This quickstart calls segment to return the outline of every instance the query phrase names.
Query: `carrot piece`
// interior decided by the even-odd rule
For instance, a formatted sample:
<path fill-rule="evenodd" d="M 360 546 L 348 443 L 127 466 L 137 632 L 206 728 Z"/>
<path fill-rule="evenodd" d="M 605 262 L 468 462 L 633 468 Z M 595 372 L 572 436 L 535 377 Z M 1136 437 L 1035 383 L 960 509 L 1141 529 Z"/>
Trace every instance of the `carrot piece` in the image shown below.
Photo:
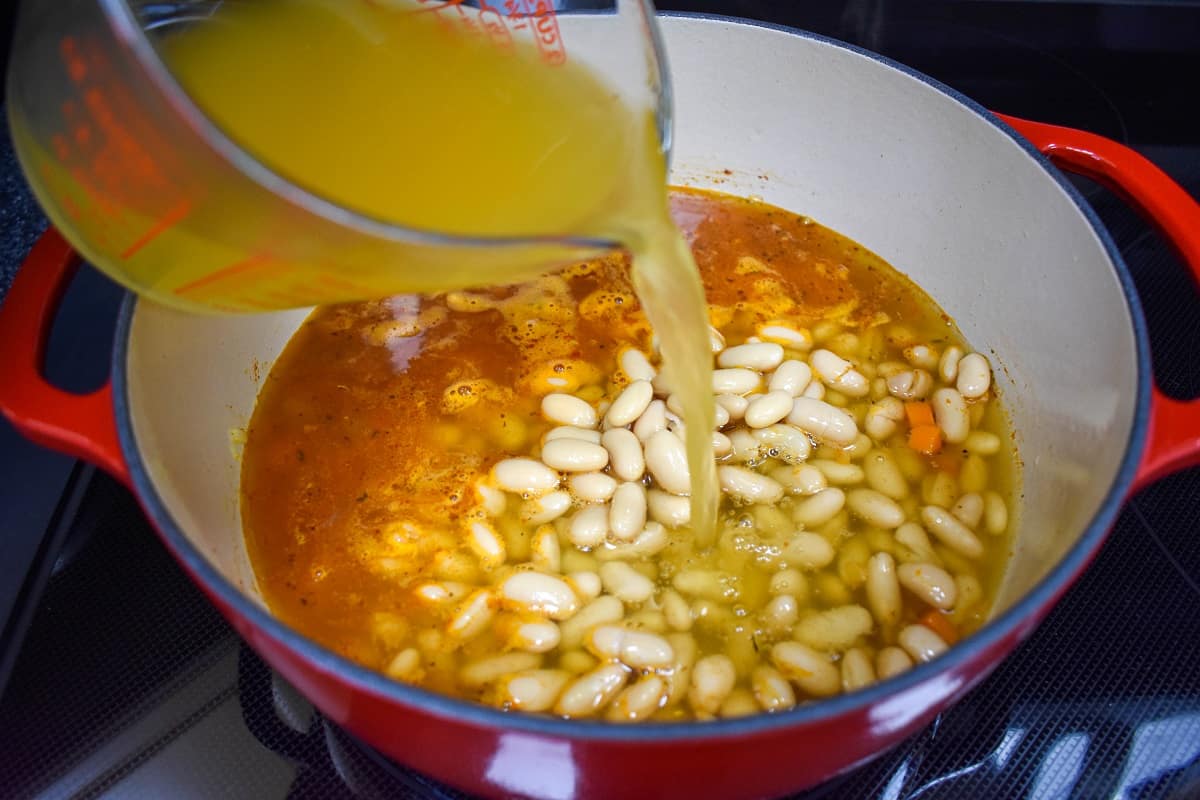
<path fill-rule="evenodd" d="M 918 620 L 920 624 L 930 629 L 940 637 L 948 644 L 953 644 L 957 642 L 959 637 L 956 627 L 946 616 L 936 609 L 931 609 Z"/>
<path fill-rule="evenodd" d="M 912 449 L 930 456 L 936 455 L 942 448 L 942 437 L 940 429 L 935 425 L 921 425 L 911 428 L 908 439 L 908 446 Z"/>
<path fill-rule="evenodd" d="M 912 401 L 904 404 L 905 413 L 911 428 L 915 428 L 934 425 L 935 423 L 932 407 L 929 403 L 921 401 Z"/>

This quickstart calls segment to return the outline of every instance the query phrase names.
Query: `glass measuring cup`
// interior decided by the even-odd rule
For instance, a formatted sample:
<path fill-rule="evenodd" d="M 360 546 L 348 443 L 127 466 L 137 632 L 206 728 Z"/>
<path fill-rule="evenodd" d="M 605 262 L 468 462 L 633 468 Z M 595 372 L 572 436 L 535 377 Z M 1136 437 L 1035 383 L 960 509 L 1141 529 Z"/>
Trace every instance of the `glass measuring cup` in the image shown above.
<path fill-rule="evenodd" d="M 473 236 L 466 219 L 466 230 L 453 233 L 377 218 L 334 201 L 291 180 L 239 145 L 190 97 L 160 55 L 161 38 L 182 25 L 207 25 L 219 2 L 148 3 L 119 0 L 26 0 L 21 10 L 8 75 L 9 122 L 19 157 L 36 195 L 55 224 L 88 260 L 128 287 L 177 307 L 226 311 L 258 311 L 359 299 L 402 291 L 431 291 L 477 284 L 482 273 L 510 282 L 527 279 L 559 263 L 590 257 L 616 245 L 606 237 L 572 235 L 570 230 L 524 230 L 512 235 Z M 487 0 L 471 6 L 459 1 L 403 0 L 450 26 L 458 26 L 496 45 L 535 48 L 547 71 L 583 62 L 630 105 L 653 114 L 660 146 L 667 153 L 670 139 L 670 97 L 661 45 L 649 0 L 617 0 L 605 14 L 556 14 L 550 0 Z M 380 0 L 344 0 L 339 11 L 362 5 L 387 5 Z"/>

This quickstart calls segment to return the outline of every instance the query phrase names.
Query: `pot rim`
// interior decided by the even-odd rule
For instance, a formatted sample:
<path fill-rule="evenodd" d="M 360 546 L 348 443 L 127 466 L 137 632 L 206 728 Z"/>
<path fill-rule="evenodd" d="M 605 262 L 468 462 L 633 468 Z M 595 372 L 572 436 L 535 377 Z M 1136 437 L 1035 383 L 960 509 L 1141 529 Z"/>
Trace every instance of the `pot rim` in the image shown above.
<path fill-rule="evenodd" d="M 777 24 L 715 14 L 659 13 L 662 17 L 755 27 L 793 35 L 854 53 L 913 77 L 962 104 L 1010 138 L 1054 180 L 1076 206 L 1103 245 L 1124 294 L 1135 337 L 1137 364 L 1136 398 L 1133 422 L 1120 466 L 1101 504 L 1076 543 L 1043 579 L 1013 605 L 938 658 L 854 692 L 803 704 L 785 712 L 700 722 L 614 724 L 591 720 L 571 720 L 507 712 L 401 683 L 335 653 L 285 624 L 227 580 L 188 538 L 161 499 L 149 475 L 133 431 L 126 366 L 136 295 L 128 294 L 119 312 L 111 369 L 115 415 L 120 445 L 127 461 L 132 486 L 164 542 L 192 576 L 243 618 L 316 668 L 331 673 L 360 690 L 419 711 L 474 726 L 569 739 L 631 743 L 670 742 L 724 738 L 770 733 L 858 712 L 957 669 L 1016 635 L 1023 640 L 1088 564 L 1105 539 L 1133 483 L 1147 439 L 1151 383 L 1149 341 L 1143 312 L 1130 273 L 1111 237 L 1083 195 L 1034 146 L 978 103 L 936 80 L 879 54 L 838 40 Z"/>

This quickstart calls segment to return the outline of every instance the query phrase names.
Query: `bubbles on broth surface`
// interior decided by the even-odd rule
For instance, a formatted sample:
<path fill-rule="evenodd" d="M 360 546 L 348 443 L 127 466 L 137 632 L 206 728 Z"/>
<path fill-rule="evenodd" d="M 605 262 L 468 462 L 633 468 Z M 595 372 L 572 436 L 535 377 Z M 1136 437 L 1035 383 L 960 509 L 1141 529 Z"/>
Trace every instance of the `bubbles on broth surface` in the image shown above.
<path fill-rule="evenodd" d="M 626 263 L 618 256 L 578 265 L 526 285 L 318 310 L 299 330 L 271 372 L 250 427 L 243 470 L 244 520 L 250 554 L 269 605 L 286 621 L 329 647 L 401 680 L 511 710 L 624 721 L 679 720 L 769 712 L 863 686 L 935 656 L 983 623 L 1008 558 L 1014 459 L 1002 409 L 974 351 L 932 302 L 878 258 L 829 230 L 776 208 L 722 195 L 677 190 L 671 199 L 701 267 L 714 333 L 713 442 L 723 492 L 715 541 L 705 545 L 691 531 L 678 400 L 663 377 L 653 334 L 630 287 Z M 952 368 L 967 361 L 966 397 Z"/>

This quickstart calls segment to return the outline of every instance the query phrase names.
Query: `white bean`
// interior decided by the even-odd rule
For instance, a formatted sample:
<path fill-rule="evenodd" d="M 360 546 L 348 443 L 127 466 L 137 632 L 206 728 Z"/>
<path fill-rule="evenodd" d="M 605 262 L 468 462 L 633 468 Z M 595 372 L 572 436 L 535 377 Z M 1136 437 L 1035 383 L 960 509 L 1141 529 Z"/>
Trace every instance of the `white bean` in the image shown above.
<path fill-rule="evenodd" d="M 646 411 L 653 398 L 653 389 L 649 380 L 636 380 L 628 385 L 617 397 L 609 408 L 605 416 L 605 423 L 611 428 L 619 428 L 634 422 Z"/>
<path fill-rule="evenodd" d="M 644 443 L 655 433 L 667 429 L 666 406 L 664 402 L 656 399 L 651 402 L 643 413 L 634 424 L 632 430 L 639 441 Z"/>
<path fill-rule="evenodd" d="M 795 638 L 804 644 L 819 650 L 832 652 L 843 651 L 871 632 L 874 626 L 874 620 L 869 611 L 861 606 L 855 605 L 845 605 L 813 613 L 801 619 L 794 628 Z"/>
<path fill-rule="evenodd" d="M 939 471 L 925 477 L 922 484 L 922 496 L 925 502 L 929 504 L 949 508 L 955 503 L 959 495 L 959 482 L 955 477 L 946 472 Z"/>
<path fill-rule="evenodd" d="M 931 372 L 937 369 L 940 361 L 938 353 L 927 345 L 912 345 L 903 349 L 903 354 L 906 360 L 915 367 L 921 368 Z"/>
<path fill-rule="evenodd" d="M 560 624 L 561 645 L 564 650 L 579 646 L 588 632 L 597 625 L 619 622 L 624 616 L 624 606 L 617 597 L 610 595 L 601 595 L 583 607 L 576 615 Z"/>
<path fill-rule="evenodd" d="M 806 397 L 799 397 L 794 400 L 792 410 L 787 417 L 787 421 L 819 439 L 842 445 L 850 445 L 859 433 L 853 417 L 848 413 L 823 401 Z"/>
<path fill-rule="evenodd" d="M 947 610 L 951 609 L 956 605 L 958 592 L 954 579 L 950 574 L 936 565 L 918 562 L 902 564 L 896 569 L 900 583 L 922 601 L 936 608 Z"/>
<path fill-rule="evenodd" d="M 495 597 L 490 589 L 480 589 L 471 594 L 462 604 L 455 615 L 450 619 L 447 625 L 447 633 L 459 639 L 465 640 L 473 637 L 483 632 L 494 617 L 496 612 L 495 605 Z"/>
<path fill-rule="evenodd" d="M 613 496 L 609 512 L 609 529 L 616 538 L 627 541 L 631 540 L 641 533 L 646 523 L 647 509 L 646 489 L 638 482 L 626 482 L 619 485 Z"/>
<path fill-rule="evenodd" d="M 931 402 L 935 419 L 947 442 L 957 444 L 965 441 L 970 431 L 970 421 L 968 408 L 963 397 L 957 390 L 949 388 L 942 388 L 934 391 Z"/>
<path fill-rule="evenodd" d="M 525 671 L 511 675 L 501 681 L 498 695 L 503 705 L 512 709 L 530 712 L 540 712 L 551 708 L 571 675 L 563 670 L 538 670 Z"/>
<path fill-rule="evenodd" d="M 909 495 L 909 487 L 893 456 L 887 450 L 874 450 L 865 457 L 863 464 L 867 484 L 873 489 L 894 500 L 902 500 Z"/>
<path fill-rule="evenodd" d="M 652 381 L 657 374 L 657 370 L 652 366 L 647 356 L 639 350 L 631 348 L 621 351 L 618 360 L 621 368 L 631 382 L 640 381 Z"/>
<path fill-rule="evenodd" d="M 651 669 L 664 668 L 670 665 L 674 659 L 675 655 L 668 641 L 664 638 L 655 634 L 631 630 L 615 625 L 608 624 L 595 627 L 585 638 L 585 646 L 596 656 L 603 659 L 616 659 L 635 669 Z"/>
<path fill-rule="evenodd" d="M 855 485 L 863 482 L 865 478 L 864 469 L 855 464 L 843 463 L 829 459 L 814 459 L 808 463 L 821 471 L 829 483 L 835 485 Z"/>
<path fill-rule="evenodd" d="M 544 445 L 540 454 L 543 462 L 552 469 L 567 472 L 589 472 L 603 469 L 609 463 L 609 453 L 603 446 L 580 440 L 563 438 L 551 441 Z"/>
<path fill-rule="evenodd" d="M 879 442 L 883 442 L 891 437 L 897 429 L 898 425 L 904 418 L 903 404 L 898 398 L 889 395 L 872 404 L 868 409 L 864 422 L 866 433 L 873 439 Z"/>
<path fill-rule="evenodd" d="M 714 421 L 716 429 L 720 429 L 726 426 L 730 421 L 730 416 L 728 411 L 721 405 L 714 402 Z"/>
<path fill-rule="evenodd" d="M 718 715 L 723 718 L 734 718 L 750 716 L 758 713 L 760 709 L 752 692 L 748 689 L 740 687 L 735 687 L 722 703 L 718 711 Z"/>
<path fill-rule="evenodd" d="M 590 472 L 588 473 L 576 473 L 569 476 L 567 481 L 570 492 L 580 501 L 589 503 L 604 502 L 611 498 L 617 487 L 617 481 L 609 475 L 602 472 Z"/>
<path fill-rule="evenodd" d="M 931 660 L 948 649 L 948 644 L 932 630 L 922 625 L 915 624 L 906 627 L 899 632 L 898 639 L 899 644 L 915 661 L 924 663 Z"/>
<path fill-rule="evenodd" d="M 710 325 L 709 328 L 710 350 L 715 355 L 725 348 L 725 338 L 718 329 Z"/>
<path fill-rule="evenodd" d="M 576 679 L 565 687 L 554 708 L 556 714 L 569 717 L 582 717 L 594 715 L 601 710 L 613 700 L 624 686 L 629 676 L 627 669 L 617 664 L 606 663 Z"/>
<path fill-rule="evenodd" d="M 833 696 L 839 692 L 841 683 L 839 671 L 826 655 L 798 642 L 788 641 L 776 644 L 771 650 L 771 659 L 777 669 L 786 677 L 811 696 L 818 697 Z"/>
<path fill-rule="evenodd" d="M 779 324 L 768 324 L 758 326 L 756 333 L 763 340 L 775 342 L 792 349 L 806 351 L 812 348 L 813 342 L 812 334 L 806 329 L 797 329 Z"/>
<path fill-rule="evenodd" d="M 972 531 L 945 509 L 939 506 L 929 505 L 921 509 L 921 518 L 926 528 L 946 546 L 966 557 L 976 559 L 983 554 L 982 544 Z"/>
<path fill-rule="evenodd" d="M 667 638 L 676 654 L 675 660 L 665 677 L 668 684 L 668 696 L 666 702 L 668 707 L 682 702 L 686 696 L 690 684 L 691 670 L 696 658 L 698 648 L 695 640 L 689 633 L 668 633 Z"/>
<path fill-rule="evenodd" d="M 601 565 L 599 572 L 604 588 L 610 593 L 625 603 L 636 604 L 644 602 L 652 597 L 654 593 L 654 583 L 648 578 L 624 562 L 618 561 L 613 561 Z"/>
<path fill-rule="evenodd" d="M 902 598 L 894 559 L 890 554 L 882 552 L 874 555 L 868 560 L 865 586 L 869 606 L 876 620 L 882 625 L 892 625 L 899 621 L 902 610 Z"/>
<path fill-rule="evenodd" d="M 964 449 L 981 456 L 989 456 L 998 453 L 1002 443 L 1000 437 L 990 432 L 982 430 L 973 430 L 968 435 L 963 444 Z"/>
<path fill-rule="evenodd" d="M 793 568 L 786 568 L 772 575 L 769 584 L 769 592 L 773 595 L 787 594 L 799 597 L 808 595 L 808 580 L 800 570 Z"/>
<path fill-rule="evenodd" d="M 799 396 L 816 400 L 822 400 L 825 396 L 826 391 L 824 384 L 817 380 L 813 380 Z"/>
<path fill-rule="evenodd" d="M 757 372 L 743 368 L 725 368 L 713 370 L 712 375 L 712 385 L 714 394 L 721 394 L 728 393 L 738 395 L 744 395 L 753 391 L 760 385 L 761 377 Z"/>
<path fill-rule="evenodd" d="M 983 517 L 985 501 L 980 494 L 972 492 L 962 495 L 950 510 L 953 515 L 970 528 L 976 529 Z"/>
<path fill-rule="evenodd" d="M 768 448 L 759 436 L 753 434 L 748 430 L 741 427 L 728 434 L 731 444 L 731 453 L 730 460 L 736 463 L 743 463 L 755 461 L 762 457 L 764 451 Z"/>
<path fill-rule="evenodd" d="M 841 675 L 843 691 L 848 692 L 863 688 L 875 682 L 876 678 L 874 669 L 866 652 L 860 648 L 852 648 L 844 653 L 841 662 Z"/>
<path fill-rule="evenodd" d="M 783 420 L 792 410 L 794 399 L 793 395 L 786 391 L 779 390 L 770 392 L 755 399 L 749 403 L 744 416 L 745 423 L 752 428 L 764 428 Z"/>
<path fill-rule="evenodd" d="M 979 353 L 970 353 L 962 358 L 959 363 L 956 387 L 963 397 L 970 399 L 977 399 L 983 396 L 988 392 L 991 382 L 991 369 L 988 360 Z"/>
<path fill-rule="evenodd" d="M 799 618 L 799 606 L 795 597 L 787 594 L 779 594 L 772 598 L 763 609 L 759 612 L 761 620 L 768 630 L 777 635 L 783 634 L 789 631 Z"/>
<path fill-rule="evenodd" d="M 687 524 L 690 520 L 690 501 L 688 497 L 675 495 L 653 488 L 648 491 L 647 497 L 649 514 L 652 519 L 669 528 L 677 528 Z"/>
<path fill-rule="evenodd" d="M 834 559 L 836 554 L 833 547 L 828 541 L 818 534 L 806 531 L 802 531 L 795 534 L 785 547 L 782 554 L 784 561 L 790 565 L 809 570 L 819 570 L 829 565 Z"/>
<path fill-rule="evenodd" d="M 870 489 L 855 489 L 848 492 L 846 496 L 846 503 L 850 510 L 871 525 L 881 528 L 890 530 L 899 527 L 905 520 L 905 514 L 902 508 L 892 499 L 880 492 Z"/>
<path fill-rule="evenodd" d="M 768 382 L 768 392 L 783 391 L 794 397 L 800 396 L 812 380 L 812 368 L 804 362 L 795 359 L 785 361 L 777 367 Z"/>
<path fill-rule="evenodd" d="M 600 576 L 595 572 L 583 570 L 570 573 L 564 579 L 581 600 L 589 602 L 599 596 L 602 590 L 602 582 Z"/>
<path fill-rule="evenodd" d="M 783 486 L 770 478 L 752 470 L 736 466 L 720 465 L 717 469 L 719 483 L 722 490 L 739 502 L 772 504 L 779 501 L 783 495 Z"/>
<path fill-rule="evenodd" d="M 507 498 L 503 491 L 487 483 L 481 478 L 475 482 L 475 489 L 485 513 L 492 517 L 497 517 L 503 514 L 507 506 Z"/>
<path fill-rule="evenodd" d="M 561 637 L 558 626 L 553 622 L 546 620 L 522 622 L 517 627 L 513 637 L 512 646 L 533 653 L 543 653 L 551 651 L 559 645 Z"/>
<path fill-rule="evenodd" d="M 643 453 L 642 444 L 634 433 L 624 428 L 613 428 L 603 433 L 602 444 L 608 452 L 613 475 L 624 481 L 640 481 L 645 471 L 645 461 Z"/>
<path fill-rule="evenodd" d="M 729 657 L 721 654 L 704 656 L 692 666 L 690 687 L 688 693 L 689 702 L 696 713 L 703 715 L 715 715 L 721 704 L 732 690 L 737 678 L 735 665 Z"/>
<path fill-rule="evenodd" d="M 599 431 L 592 429 L 588 429 L 572 426 L 559 426 L 550 430 L 544 435 L 542 440 L 543 446 L 548 442 L 565 438 L 586 441 L 595 444 L 600 444 L 601 440 L 601 435 Z"/>
<path fill-rule="evenodd" d="M 992 535 L 1001 535 L 1008 527 L 1008 509 L 1004 500 L 997 492 L 989 491 L 984 493 L 984 525 L 987 532 Z"/>
<path fill-rule="evenodd" d="M 527 458 L 509 458 L 498 462 L 492 469 L 492 479 L 499 488 L 512 493 L 534 496 L 554 490 L 559 486 L 559 475 L 543 463 Z"/>
<path fill-rule="evenodd" d="M 479 688 L 495 681 L 507 675 L 537 668 L 541 662 L 541 658 L 538 654 L 525 652 L 509 652 L 486 657 L 465 665 L 460 671 L 459 678 L 464 685 L 470 688 Z"/>
<path fill-rule="evenodd" d="M 775 343 L 761 342 L 759 343 L 737 345 L 723 350 L 717 357 L 717 365 L 722 368 L 742 368 L 764 372 L 772 370 L 780 365 L 784 357 L 783 347 Z"/>
<path fill-rule="evenodd" d="M 606 713 L 606 719 L 615 722 L 637 722 L 650 716 L 662 705 L 667 693 L 667 682 L 658 675 L 649 674 L 644 676 L 621 692 L 612 703 Z"/>
<path fill-rule="evenodd" d="M 851 397 L 864 397 L 869 391 L 869 382 L 861 373 L 854 369 L 853 364 L 828 350 L 818 348 L 810 356 L 810 364 L 817 377 L 827 386 Z"/>
<path fill-rule="evenodd" d="M 685 631 L 691 629 L 692 623 L 691 612 L 686 600 L 674 589 L 664 589 L 661 593 L 659 601 L 663 611 L 668 626 L 677 631 Z"/>
<path fill-rule="evenodd" d="M 715 400 L 716 404 L 724 409 L 727 413 L 730 421 L 734 422 L 742 420 L 745 412 L 749 404 L 749 400 L 741 395 L 724 393 L 716 395 Z"/>
<path fill-rule="evenodd" d="M 559 572 L 561 568 L 561 549 L 557 533 L 553 525 L 543 524 L 534 532 L 530 545 L 530 562 L 541 571 L 550 572 Z"/>
<path fill-rule="evenodd" d="M 595 547 L 604 541 L 609 531 L 609 509 L 607 504 L 595 504 L 583 508 L 576 513 L 568 525 L 567 534 L 568 539 L 578 548 Z"/>
<path fill-rule="evenodd" d="M 956 346 L 951 346 L 944 351 L 940 359 L 937 367 L 939 376 L 944 383 L 949 384 L 954 384 L 957 378 L 960 361 L 963 355 L 962 349 Z"/>
<path fill-rule="evenodd" d="M 879 679 L 883 680 L 900 674 L 912 668 L 914 662 L 903 649 L 893 646 L 883 648 L 876 656 L 876 669 Z"/>
<path fill-rule="evenodd" d="M 797 503 L 793 509 L 793 520 L 799 524 L 809 527 L 815 527 L 827 522 L 841 511 L 845 503 L 845 494 L 842 490 L 835 487 L 830 487 L 822 490 Z"/>
<path fill-rule="evenodd" d="M 623 547 L 633 556 L 650 556 L 656 554 L 666 547 L 669 542 L 669 538 L 663 525 L 655 521 L 647 521 L 643 529 L 632 542 Z"/>
<path fill-rule="evenodd" d="M 721 458 L 731 453 L 733 448 L 732 440 L 726 435 L 718 431 L 714 431 L 712 435 L 712 445 L 714 457 Z"/>
<path fill-rule="evenodd" d="M 764 711 L 770 713 L 788 710 L 794 707 L 796 703 L 795 693 L 787 679 L 777 670 L 769 666 L 761 665 L 754 669 L 751 676 L 751 686 L 757 701 Z"/>
<path fill-rule="evenodd" d="M 575 396 L 563 393 L 551 393 L 542 398 L 541 409 L 544 416 L 551 421 L 559 424 L 585 428 L 594 428 L 598 421 L 596 410 L 585 401 Z"/>
<path fill-rule="evenodd" d="M 645 456 L 646 466 L 659 486 L 672 493 L 682 495 L 690 492 L 690 476 L 684 443 L 674 434 L 668 431 L 661 431 L 654 434 L 645 444 Z"/>
<path fill-rule="evenodd" d="M 503 604 L 516 610 L 542 614 L 556 620 L 569 619 L 579 608 L 578 599 L 568 584 L 560 578 L 547 574 L 530 571 L 521 571 L 513 574 L 504 581 L 500 588 L 500 596 Z"/>
<path fill-rule="evenodd" d="M 925 530 L 919 523 L 905 523 L 895 531 L 895 540 L 910 550 L 918 559 L 932 563 L 941 563 L 940 559 L 936 554 Z"/>
<path fill-rule="evenodd" d="M 565 491 L 554 491 L 526 501 L 520 515 L 522 520 L 533 525 L 538 525 L 550 522 L 566 513 L 570 509 L 572 502 L 571 495 Z"/>
<path fill-rule="evenodd" d="M 427 605 L 435 606 L 465 597 L 468 587 L 464 584 L 447 581 L 440 582 L 425 582 L 415 588 L 414 593 L 418 600 Z"/>
<path fill-rule="evenodd" d="M 983 598 L 983 587 L 979 580 L 973 575 L 963 573 L 955 576 L 954 580 L 958 596 L 958 600 L 955 607 L 955 612 L 959 614 L 972 610 Z"/>
<path fill-rule="evenodd" d="M 767 450 L 766 455 L 777 458 L 789 464 L 795 464 L 805 461 L 811 453 L 811 442 L 807 434 L 795 426 L 780 423 L 772 425 L 753 431 L 752 435 L 761 444 L 766 446 Z"/>
<path fill-rule="evenodd" d="M 890 394 L 903 400 L 917 400 L 925 398 L 933 388 L 933 380 L 929 373 L 921 369 L 896 373 L 885 380 Z"/>
<path fill-rule="evenodd" d="M 507 558 L 507 549 L 505 543 L 493 526 L 485 522 L 475 521 L 468 526 L 468 544 L 485 568 L 492 569 L 504 563 Z"/>
<path fill-rule="evenodd" d="M 729 602 L 732 593 L 728 585 L 728 575 L 720 570 L 695 568 L 683 570 L 675 574 L 672 580 L 673 586 L 684 594 L 714 600 L 720 602 Z"/>
<path fill-rule="evenodd" d="M 783 485 L 790 494 L 805 495 L 812 495 L 827 487 L 828 483 L 823 473 L 817 468 L 807 464 L 792 464 L 776 468 L 769 473 L 771 477 Z"/>

